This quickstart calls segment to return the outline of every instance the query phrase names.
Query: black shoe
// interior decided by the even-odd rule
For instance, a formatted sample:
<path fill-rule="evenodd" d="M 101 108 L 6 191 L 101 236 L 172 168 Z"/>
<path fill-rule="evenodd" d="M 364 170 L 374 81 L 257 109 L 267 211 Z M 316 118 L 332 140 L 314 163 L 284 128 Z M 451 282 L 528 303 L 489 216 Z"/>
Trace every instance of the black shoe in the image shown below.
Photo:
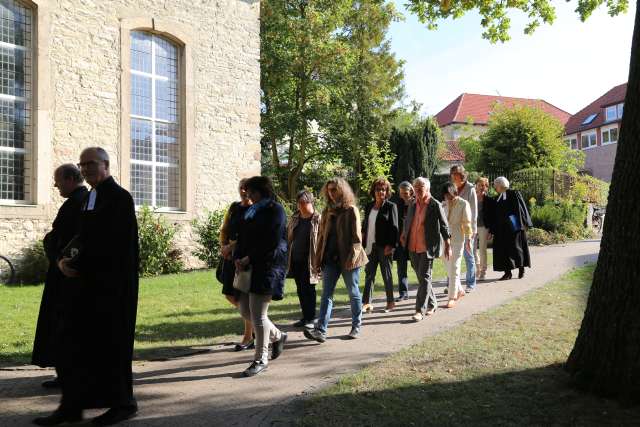
<path fill-rule="evenodd" d="M 100 416 L 96 417 L 92 420 L 92 424 L 96 426 L 106 426 L 113 425 L 134 417 L 137 413 L 138 409 L 137 405 L 133 404 L 131 405 L 121 406 L 119 407 L 111 408 Z"/>
<path fill-rule="evenodd" d="M 278 358 L 282 353 L 284 350 L 284 346 L 286 342 L 288 337 L 287 333 L 282 332 L 280 340 L 274 342 L 272 346 L 272 354 L 271 359 L 274 360 Z"/>
<path fill-rule="evenodd" d="M 396 297 L 395 302 L 399 302 L 404 301 L 409 299 L 409 296 L 405 294 L 406 295 L 400 295 L 397 299 Z"/>
<path fill-rule="evenodd" d="M 33 423 L 40 426 L 54 426 L 67 423 L 77 423 L 82 421 L 82 410 L 73 410 L 57 408 L 51 415 L 44 417 L 40 417 L 33 420 Z"/>
<path fill-rule="evenodd" d="M 252 341 L 246 344 L 239 343 L 234 346 L 234 351 L 242 351 L 255 348 L 255 343 L 253 339 Z"/>
<path fill-rule="evenodd" d="M 521 279 L 523 278 L 525 274 L 525 270 L 524 267 L 520 267 L 519 270 L 518 278 Z"/>
<path fill-rule="evenodd" d="M 45 381 L 41 384 L 43 388 L 50 389 L 56 388 L 60 388 L 61 386 L 60 381 L 58 377 L 53 378 L 55 379 Z"/>
<path fill-rule="evenodd" d="M 509 271 L 507 271 L 499 280 L 499 281 L 503 281 L 512 279 L 512 273 Z"/>
<path fill-rule="evenodd" d="M 305 319 L 301 319 L 292 324 L 293 327 L 302 328 L 307 323 Z"/>
<path fill-rule="evenodd" d="M 360 334 L 360 327 L 353 327 L 350 332 L 347 336 L 350 339 L 355 339 L 359 338 Z"/>
<path fill-rule="evenodd" d="M 262 362 L 259 362 L 255 361 L 241 374 L 245 377 L 251 377 L 256 375 L 268 369 L 268 365 Z"/>
<path fill-rule="evenodd" d="M 320 330 L 314 329 L 310 329 L 312 330 L 304 330 L 303 332 L 306 338 L 311 339 L 309 340 L 314 340 L 320 343 L 324 343 L 326 340 L 326 334 L 319 331 Z"/>

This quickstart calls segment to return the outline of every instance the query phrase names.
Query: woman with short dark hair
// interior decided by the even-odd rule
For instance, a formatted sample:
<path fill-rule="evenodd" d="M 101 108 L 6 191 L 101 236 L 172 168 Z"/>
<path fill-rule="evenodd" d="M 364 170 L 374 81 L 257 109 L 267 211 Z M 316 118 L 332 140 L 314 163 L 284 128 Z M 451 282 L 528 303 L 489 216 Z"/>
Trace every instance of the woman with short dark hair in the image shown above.
<path fill-rule="evenodd" d="M 386 305 L 385 312 L 391 311 L 395 306 L 392 270 L 391 269 L 393 252 L 398 242 L 398 214 L 396 205 L 388 200 L 391 195 L 391 186 L 387 178 L 378 178 L 372 182 L 369 194 L 374 199 L 365 208 L 365 214 L 362 228 L 363 242 L 368 259 L 365 269 L 365 286 L 363 298 L 363 312 L 373 311 L 372 304 L 376 272 L 379 264 L 386 292 Z"/>
<path fill-rule="evenodd" d="M 297 327 L 303 327 L 307 329 L 313 329 L 316 311 L 316 285 L 319 281 L 319 272 L 315 271 L 311 265 L 316 254 L 318 232 L 321 216 L 316 211 L 313 204 L 314 200 L 313 194 L 305 189 L 297 194 L 297 210 L 291 217 L 288 223 L 287 232 L 289 248 L 288 272 L 295 280 L 297 292 L 302 312 L 302 318 L 293 325 Z"/>
<path fill-rule="evenodd" d="M 283 296 L 287 261 L 286 216 L 284 209 L 276 200 L 271 181 L 268 177 L 257 176 L 248 179 L 245 185 L 247 193 L 253 203 L 245 212 L 234 257 L 237 271 L 250 271 L 250 283 L 248 292 L 240 292 L 239 306 L 243 319 L 253 321 L 256 338 L 256 349 L 253 363 L 243 372 L 243 376 L 253 376 L 267 369 L 269 359 L 268 354 L 269 341 L 273 344 L 271 360 L 276 359 L 282 352 L 288 335 L 275 327 L 268 317 L 268 308 L 271 300 L 281 300 Z"/>

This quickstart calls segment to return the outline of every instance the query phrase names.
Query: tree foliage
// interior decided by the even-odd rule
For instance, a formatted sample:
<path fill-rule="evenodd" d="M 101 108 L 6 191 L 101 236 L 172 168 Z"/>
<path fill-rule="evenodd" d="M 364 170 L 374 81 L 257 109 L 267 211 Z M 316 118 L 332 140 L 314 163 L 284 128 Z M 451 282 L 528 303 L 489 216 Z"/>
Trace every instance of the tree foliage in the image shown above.
<path fill-rule="evenodd" d="M 263 152 L 269 156 L 263 164 L 264 172 L 275 176 L 281 195 L 287 199 L 293 199 L 308 163 L 319 164 L 341 162 L 352 170 L 357 182 L 356 189 L 363 186 L 370 176 L 387 175 L 391 160 L 387 140 L 394 105 L 402 96 L 402 64 L 391 52 L 386 36 L 390 23 L 399 17 L 392 5 L 379 0 L 334 0 L 328 1 L 286 0 L 266 0 L 261 3 L 261 36 L 262 138 Z"/>
<path fill-rule="evenodd" d="M 570 149 L 563 140 L 564 128 L 561 122 L 551 115 L 536 107 L 522 106 L 507 107 L 497 106 L 490 117 L 487 130 L 479 138 L 479 157 L 476 166 L 482 171 L 500 171 L 508 174 L 519 169 L 546 167 L 564 169 L 567 165 L 567 160 L 572 154 Z M 575 164 L 569 165 L 575 168 Z M 466 146 L 470 145 L 467 141 Z"/>
<path fill-rule="evenodd" d="M 443 142 L 442 132 L 439 128 L 436 120 L 432 117 L 427 118 L 412 126 L 404 129 L 393 129 L 390 136 L 390 147 L 395 156 L 391 169 L 391 175 L 395 183 L 399 183 L 403 181 L 411 181 L 419 176 L 430 177 L 435 173 L 438 165 L 437 154 L 438 148 Z"/>

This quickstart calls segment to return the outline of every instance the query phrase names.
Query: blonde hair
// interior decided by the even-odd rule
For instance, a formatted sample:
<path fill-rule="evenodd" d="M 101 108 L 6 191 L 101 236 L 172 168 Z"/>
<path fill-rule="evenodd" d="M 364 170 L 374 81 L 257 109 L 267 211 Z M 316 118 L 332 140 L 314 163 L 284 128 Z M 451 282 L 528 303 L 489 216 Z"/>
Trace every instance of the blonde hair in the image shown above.
<path fill-rule="evenodd" d="M 476 185 L 481 184 L 485 186 L 489 187 L 489 182 L 488 178 L 484 177 L 478 177 L 475 183 Z"/>
<path fill-rule="evenodd" d="M 336 204 L 344 208 L 349 207 L 356 207 L 356 199 L 352 189 L 347 181 L 343 178 L 335 177 L 336 178 L 329 179 L 323 186 L 321 190 L 321 195 L 330 203 L 330 199 L 328 193 L 328 187 L 330 184 L 334 184 L 338 192 L 337 202 Z"/>

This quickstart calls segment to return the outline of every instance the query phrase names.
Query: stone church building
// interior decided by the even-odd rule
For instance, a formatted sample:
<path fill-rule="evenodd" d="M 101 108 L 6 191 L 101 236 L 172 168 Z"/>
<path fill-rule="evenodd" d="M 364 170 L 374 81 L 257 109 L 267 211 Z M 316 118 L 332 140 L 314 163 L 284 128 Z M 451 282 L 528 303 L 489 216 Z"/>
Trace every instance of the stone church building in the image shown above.
<path fill-rule="evenodd" d="M 47 232 L 62 200 L 53 186 L 53 170 L 62 163 L 77 163 L 82 148 L 96 145 L 105 148 L 111 157 L 111 172 L 117 181 L 131 192 L 137 205 L 149 205 L 179 227 L 177 241 L 189 266 L 198 265 L 190 255 L 193 241 L 190 222 L 210 209 L 217 209 L 237 198 L 237 183 L 240 178 L 260 173 L 259 0 L 0 0 L 0 254 L 15 255 Z"/>

